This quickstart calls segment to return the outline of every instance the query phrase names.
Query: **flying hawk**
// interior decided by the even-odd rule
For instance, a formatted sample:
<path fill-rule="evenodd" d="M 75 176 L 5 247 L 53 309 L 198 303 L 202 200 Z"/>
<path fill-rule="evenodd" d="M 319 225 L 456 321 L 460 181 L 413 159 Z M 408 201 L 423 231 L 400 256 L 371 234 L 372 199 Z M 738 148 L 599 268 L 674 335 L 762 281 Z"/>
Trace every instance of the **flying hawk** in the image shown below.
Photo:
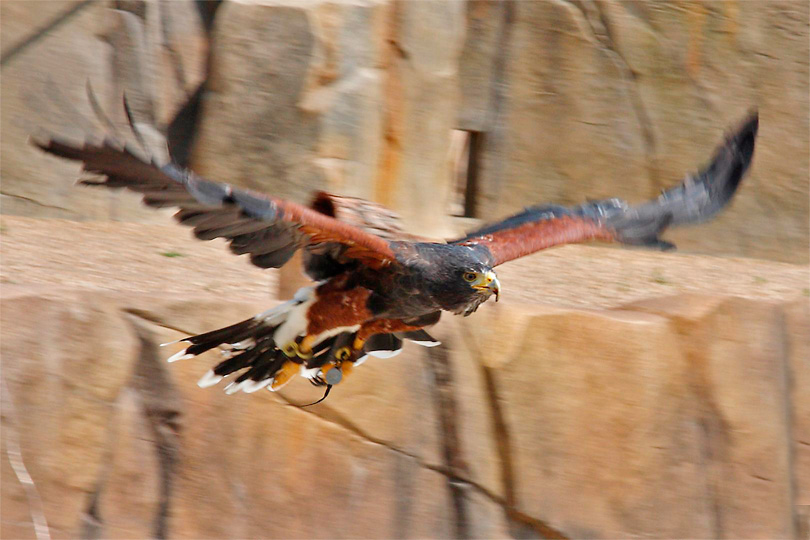
<path fill-rule="evenodd" d="M 402 233 L 392 212 L 368 201 L 317 193 L 310 207 L 205 179 L 172 163 L 162 165 L 110 137 L 78 146 L 55 138 L 34 143 L 47 153 L 83 163 L 84 170 L 101 176 L 82 184 L 127 189 L 142 194 L 144 203 L 155 208 L 178 207 L 175 218 L 202 240 L 225 238 L 235 254 L 249 254 L 252 264 L 264 268 L 279 268 L 290 260 L 296 250 L 303 249 L 304 270 L 317 284 L 300 289 L 291 300 L 236 324 L 180 340 L 190 344 L 169 361 L 189 358 L 219 347 L 224 358 L 198 382 L 201 387 L 213 386 L 227 376 L 234 376 L 226 391 L 278 390 L 299 373 L 315 384 L 332 387 L 369 356 L 388 357 L 399 352 L 405 339 L 427 346 L 439 345 L 424 329 L 438 322 L 442 311 L 468 316 L 493 295 L 498 299 L 500 285 L 494 269 L 498 265 L 552 246 L 596 240 L 665 249 L 675 247 L 659 237 L 667 227 L 706 221 L 723 209 L 734 195 L 752 160 L 759 119 L 755 111 L 724 139 L 707 166 L 653 200 L 635 206 L 616 198 L 567 207 L 545 204 L 529 207 L 517 214 L 448 242 L 419 241 Z"/>

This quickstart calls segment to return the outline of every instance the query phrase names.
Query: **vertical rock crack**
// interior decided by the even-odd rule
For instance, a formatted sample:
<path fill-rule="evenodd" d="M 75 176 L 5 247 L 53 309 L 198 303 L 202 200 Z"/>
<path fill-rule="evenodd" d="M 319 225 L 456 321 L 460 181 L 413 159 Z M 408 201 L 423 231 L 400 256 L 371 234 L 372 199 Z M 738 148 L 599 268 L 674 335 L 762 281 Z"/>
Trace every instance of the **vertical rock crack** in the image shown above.
<path fill-rule="evenodd" d="M 590 34 L 588 38 L 602 50 L 612 61 L 621 75 L 629 99 L 640 128 L 645 147 L 646 166 L 650 180 L 655 187 L 661 187 L 656 161 L 657 144 L 651 120 L 638 88 L 637 74 L 631 67 L 617 46 L 612 36 L 609 19 L 607 14 L 599 3 L 592 0 L 559 0 L 572 6 L 578 11 L 585 22 Z"/>
<path fill-rule="evenodd" d="M 28 502 L 35 533 L 38 540 L 51 540 L 50 532 L 44 512 L 44 507 L 38 490 L 24 463 L 17 428 L 18 426 L 15 407 L 5 379 L 2 378 L 2 395 L 4 423 L 4 439 L 7 456 L 16 477 L 24 489 Z"/>

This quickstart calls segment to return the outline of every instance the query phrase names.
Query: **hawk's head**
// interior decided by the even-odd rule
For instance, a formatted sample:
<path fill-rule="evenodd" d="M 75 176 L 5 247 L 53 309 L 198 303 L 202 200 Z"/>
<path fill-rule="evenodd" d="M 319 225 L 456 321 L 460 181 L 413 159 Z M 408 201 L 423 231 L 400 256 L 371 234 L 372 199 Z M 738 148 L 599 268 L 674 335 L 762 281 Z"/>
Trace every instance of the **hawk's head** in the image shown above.
<path fill-rule="evenodd" d="M 489 260 L 476 247 L 438 244 L 422 244 L 421 254 L 428 263 L 419 269 L 426 279 L 431 296 L 439 303 L 442 309 L 467 316 L 474 312 L 479 306 L 493 295 L 498 299 L 500 284 Z"/>
<path fill-rule="evenodd" d="M 466 297 L 466 302 L 453 312 L 457 314 L 469 315 L 477 310 L 478 306 L 487 300 L 494 294 L 497 302 L 499 295 L 500 285 L 496 275 L 495 271 L 488 267 L 483 265 L 462 269 L 460 275 L 464 285 L 458 282 L 458 287 L 453 287 L 460 289 L 460 297 Z"/>

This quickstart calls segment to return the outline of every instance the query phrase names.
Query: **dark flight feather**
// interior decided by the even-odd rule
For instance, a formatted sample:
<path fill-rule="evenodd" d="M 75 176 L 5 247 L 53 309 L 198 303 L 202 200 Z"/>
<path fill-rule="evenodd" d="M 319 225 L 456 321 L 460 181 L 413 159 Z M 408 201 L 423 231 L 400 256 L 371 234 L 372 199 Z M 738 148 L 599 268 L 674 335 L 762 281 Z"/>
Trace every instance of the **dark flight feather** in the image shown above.
<path fill-rule="evenodd" d="M 417 331 L 401 332 L 394 333 L 397 337 L 411 341 L 426 343 L 440 343 L 437 339 L 433 338 L 429 333 L 423 330 L 415 330 Z"/>
<path fill-rule="evenodd" d="M 378 351 L 397 351 L 402 348 L 403 340 L 393 334 L 377 334 L 370 337 L 366 342 L 363 350 L 367 353 Z"/>
<path fill-rule="evenodd" d="M 34 143 L 45 151 L 60 157 L 83 162 L 85 171 L 106 176 L 102 181 L 86 181 L 87 185 L 129 189 L 144 195 L 144 203 L 159 207 L 170 206 L 180 207 L 175 217 L 182 223 L 200 230 L 199 235 L 204 239 L 222 236 L 230 240 L 237 240 L 235 253 L 251 253 L 253 262 L 262 267 L 277 267 L 283 265 L 299 247 L 312 244 L 331 243 L 346 247 L 342 255 L 348 259 L 357 259 L 370 266 L 378 268 L 395 262 L 394 253 L 385 239 L 292 202 L 262 195 L 202 179 L 190 172 L 170 164 L 162 167 L 146 161 L 132 148 L 118 144 L 114 139 L 107 137 L 100 143 L 87 142 L 80 146 L 55 139 Z M 283 237 L 280 242 L 271 234 L 261 234 L 265 231 L 278 232 Z M 240 230 L 247 222 L 255 223 L 245 233 Z M 277 245 L 275 253 L 267 247 L 270 243 Z M 231 231 L 230 226 L 239 226 Z"/>

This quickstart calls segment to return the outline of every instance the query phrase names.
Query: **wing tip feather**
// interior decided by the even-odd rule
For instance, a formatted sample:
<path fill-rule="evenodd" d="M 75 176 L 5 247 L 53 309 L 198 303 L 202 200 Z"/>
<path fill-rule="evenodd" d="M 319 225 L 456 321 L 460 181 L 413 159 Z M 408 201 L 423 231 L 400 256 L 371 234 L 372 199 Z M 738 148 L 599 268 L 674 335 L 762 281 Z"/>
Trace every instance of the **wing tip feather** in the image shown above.
<path fill-rule="evenodd" d="M 719 206 L 716 211 L 725 207 L 735 195 L 752 162 L 754 154 L 759 125 L 759 116 L 757 108 L 751 108 L 740 123 L 727 134 L 725 143 L 719 148 L 706 171 L 714 170 L 714 174 L 709 173 L 709 182 L 717 184 L 722 195 L 722 200 L 717 201 Z"/>
<path fill-rule="evenodd" d="M 728 144 L 744 155 L 752 156 L 759 126 L 759 114 L 757 108 L 751 108 L 744 118 L 731 132 L 728 136 Z"/>

